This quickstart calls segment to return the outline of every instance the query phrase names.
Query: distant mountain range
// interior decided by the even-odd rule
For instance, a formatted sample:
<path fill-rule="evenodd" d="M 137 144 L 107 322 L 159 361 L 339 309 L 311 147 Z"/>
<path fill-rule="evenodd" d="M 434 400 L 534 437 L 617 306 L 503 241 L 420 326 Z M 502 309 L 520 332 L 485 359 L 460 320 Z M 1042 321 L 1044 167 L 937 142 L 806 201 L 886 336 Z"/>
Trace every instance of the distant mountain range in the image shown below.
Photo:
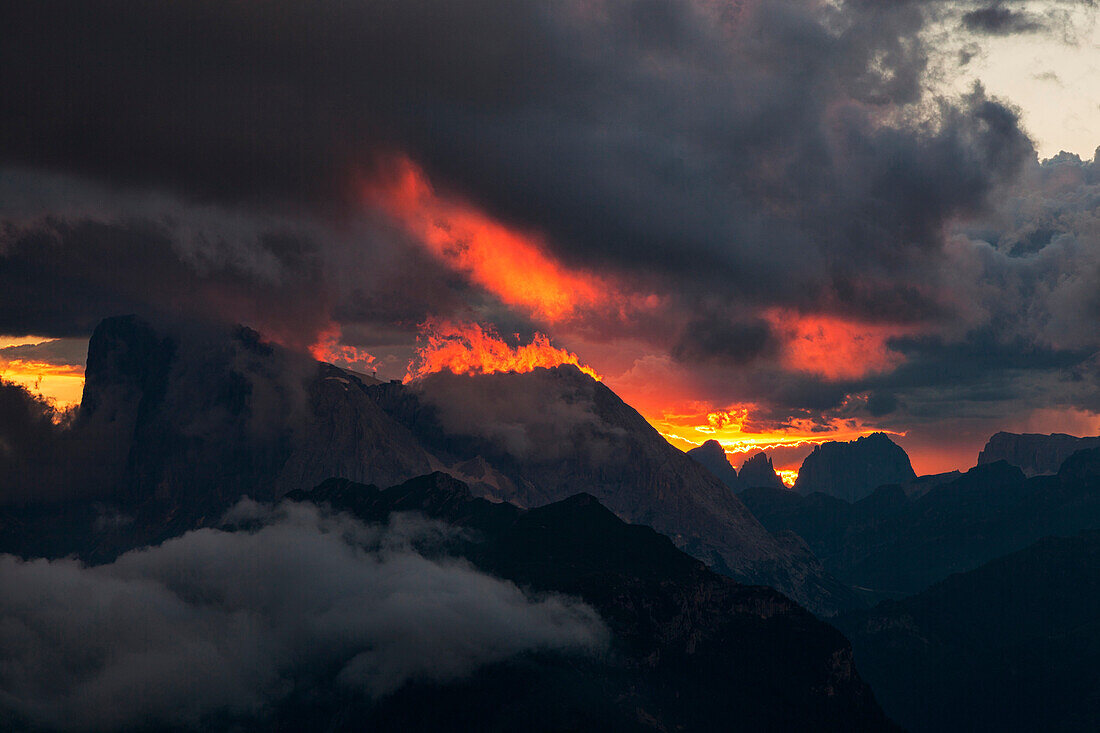
<path fill-rule="evenodd" d="M 1057 473 L 1064 461 L 1076 451 L 1100 447 L 1100 437 L 1087 437 L 1081 438 L 1065 434 L 1020 434 L 1004 432 L 998 432 L 992 436 L 978 455 L 977 464 L 982 465 L 1002 460 L 1021 469 L 1028 476 L 1032 476 Z"/>
<path fill-rule="evenodd" d="M 853 586 L 864 588 L 877 597 L 895 597 L 915 593 L 955 572 L 965 572 L 1006 553 L 1017 551 L 1047 535 L 1071 535 L 1086 529 L 1100 529 L 1100 451 L 1081 451 L 1068 458 L 1057 475 L 1027 478 L 1020 469 L 1003 461 L 979 466 L 957 477 L 945 476 L 920 487 L 923 493 L 897 485 L 884 486 L 854 504 L 819 493 L 803 496 L 787 491 L 753 489 L 739 494 L 753 513 L 773 532 L 792 531 L 804 540 L 829 571 Z"/>
<path fill-rule="evenodd" d="M 687 451 L 688 455 L 706 468 L 729 488 L 734 491 L 757 486 L 766 486 L 780 488 L 785 486 L 774 468 L 771 459 L 763 452 L 757 452 L 743 462 L 740 470 L 736 470 L 730 463 L 723 447 L 716 440 L 707 440 L 702 445 Z"/>

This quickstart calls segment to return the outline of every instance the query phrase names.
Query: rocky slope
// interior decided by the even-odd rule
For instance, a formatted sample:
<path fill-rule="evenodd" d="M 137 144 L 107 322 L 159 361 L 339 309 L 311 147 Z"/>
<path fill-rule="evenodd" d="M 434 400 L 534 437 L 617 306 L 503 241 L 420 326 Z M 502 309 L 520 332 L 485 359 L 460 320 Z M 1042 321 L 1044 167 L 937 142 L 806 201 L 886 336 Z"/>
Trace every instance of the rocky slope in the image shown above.
<path fill-rule="evenodd" d="M 78 553 L 91 559 L 106 559 L 119 552 L 170 537 L 213 521 L 243 494 L 267 501 L 301 485 L 311 485 L 333 475 L 388 484 L 430 471 L 437 464 L 404 427 L 392 421 L 364 392 L 358 377 L 263 341 L 255 332 L 242 328 L 230 333 L 216 329 L 153 326 L 133 316 L 106 319 L 96 329 L 90 341 L 83 400 L 73 424 L 51 461 L 76 466 L 52 493 L 88 499 L 8 511 L 0 521 L 12 529 L 0 534 L 0 550 L 47 555 Z M 104 524 L 102 513 L 121 519 Z"/>
<path fill-rule="evenodd" d="M 738 491 L 744 488 L 737 471 L 730 463 L 722 446 L 716 440 L 708 440 L 701 445 L 686 452 L 689 456 L 702 465 L 729 488 L 734 491 Z"/>
<path fill-rule="evenodd" d="M 672 538 L 678 547 L 741 581 L 773 585 L 815 611 L 826 613 L 860 604 L 855 595 L 822 570 L 819 562 L 799 543 L 771 536 L 722 482 L 692 458 L 671 446 L 645 419 L 602 384 L 569 365 L 522 374 L 494 374 L 471 377 L 438 372 L 410 385 L 388 384 L 365 389 L 392 418 L 409 429 L 428 451 L 450 465 L 480 457 L 508 480 L 500 494 L 488 483 L 477 484 L 484 496 L 528 507 L 559 501 L 583 488 L 627 522 L 651 526 Z"/>
<path fill-rule="evenodd" d="M 867 496 L 877 487 L 887 484 L 901 484 L 910 482 L 916 477 L 906 453 L 883 433 L 875 433 L 850 442 L 829 442 L 816 446 L 802 464 L 794 487 L 801 495 L 819 492 L 852 502 Z"/>
<path fill-rule="evenodd" d="M 1087 437 L 1081 438 L 1064 434 L 1019 434 L 1004 432 L 999 432 L 991 436 L 984 448 L 979 452 L 977 463 L 981 465 L 1002 460 L 1021 469 L 1027 476 L 1031 476 L 1056 473 L 1067 458 L 1078 450 L 1100 447 L 1100 437 Z"/>

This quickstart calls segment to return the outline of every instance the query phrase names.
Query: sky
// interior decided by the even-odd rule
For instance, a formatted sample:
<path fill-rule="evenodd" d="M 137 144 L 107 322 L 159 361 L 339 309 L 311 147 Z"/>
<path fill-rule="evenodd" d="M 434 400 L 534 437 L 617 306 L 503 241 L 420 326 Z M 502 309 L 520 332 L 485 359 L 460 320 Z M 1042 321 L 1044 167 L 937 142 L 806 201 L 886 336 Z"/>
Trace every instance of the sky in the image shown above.
<path fill-rule="evenodd" d="M 470 372 L 574 362 L 602 379 L 681 449 L 717 438 L 735 463 L 762 448 L 790 473 L 815 443 L 886 431 L 908 451 L 919 474 L 970 467 L 988 436 L 999 430 L 1100 434 L 1100 101 L 1094 91 L 1100 59 L 1099 11 L 1092 3 L 1042 2 L 671 0 L 528 2 L 477 0 L 144 3 L 133 0 L 44 0 L 0 9 L 0 375 L 70 406 L 78 401 L 86 340 L 100 318 L 127 313 L 252 326 L 279 343 L 381 378 L 410 379 L 439 368 Z"/>

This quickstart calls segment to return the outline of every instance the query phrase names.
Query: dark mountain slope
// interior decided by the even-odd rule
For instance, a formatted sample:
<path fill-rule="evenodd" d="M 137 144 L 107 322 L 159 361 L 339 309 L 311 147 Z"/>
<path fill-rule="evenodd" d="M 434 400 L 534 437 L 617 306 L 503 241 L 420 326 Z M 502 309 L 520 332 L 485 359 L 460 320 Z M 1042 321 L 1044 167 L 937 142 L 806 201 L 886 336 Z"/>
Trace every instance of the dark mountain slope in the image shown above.
<path fill-rule="evenodd" d="M 858 665 L 889 714 L 912 731 L 1090 731 L 1100 719 L 1100 533 L 1092 532 L 1068 538 L 1045 538 L 1034 545 L 963 574 L 955 575 L 902 602 L 884 602 L 872 611 L 853 613 L 837 620 L 853 642 Z"/>
<path fill-rule="evenodd" d="M 546 710 L 548 716 L 537 725 L 585 730 L 596 721 L 607 730 L 688 730 L 891 730 L 852 666 L 844 637 L 772 589 L 742 585 L 712 572 L 648 527 L 626 524 L 586 493 L 528 511 L 473 496 L 466 485 L 440 472 L 385 490 L 341 480 L 328 481 L 312 491 L 291 492 L 288 499 L 323 504 L 370 522 L 384 521 L 394 511 L 415 511 L 469 530 L 453 540 L 449 549 L 483 569 L 535 591 L 560 592 L 583 599 L 597 610 L 612 631 L 611 649 L 603 659 L 565 663 L 548 659 L 499 667 L 458 686 L 461 696 L 437 687 L 413 686 L 374 709 L 356 711 L 356 726 L 382 720 L 387 728 L 428 728 L 442 706 L 451 712 L 448 721 L 470 721 L 464 729 L 503 730 L 527 728 L 531 721 L 519 711 Z M 503 701 L 497 692 L 505 679 L 509 698 Z"/>
<path fill-rule="evenodd" d="M 75 465 L 72 475 L 41 495 L 66 495 L 64 506 L 41 501 L 0 511 L 0 551 L 45 557 L 75 553 L 95 563 L 213 522 L 243 494 L 264 501 L 332 476 L 387 485 L 440 467 L 472 482 L 479 494 L 529 507 L 552 503 L 584 488 L 629 522 L 654 525 L 695 556 L 744 581 L 774 585 L 814 610 L 827 613 L 860 605 L 851 591 L 827 575 L 801 544 L 772 537 L 723 483 L 682 452 L 672 447 L 636 412 L 604 386 L 571 368 L 469 377 L 437 373 L 410 387 L 377 384 L 265 342 L 253 331 L 152 326 L 132 316 L 104 320 L 91 340 L 84 402 L 66 439 L 69 445 L 40 465 Z"/>

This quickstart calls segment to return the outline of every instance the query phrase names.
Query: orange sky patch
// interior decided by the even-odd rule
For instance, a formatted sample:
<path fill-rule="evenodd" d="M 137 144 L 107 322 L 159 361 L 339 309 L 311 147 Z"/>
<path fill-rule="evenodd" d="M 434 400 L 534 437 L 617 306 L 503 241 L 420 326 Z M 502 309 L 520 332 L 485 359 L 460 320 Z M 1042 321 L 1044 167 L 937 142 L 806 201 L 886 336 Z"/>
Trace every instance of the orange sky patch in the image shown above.
<path fill-rule="evenodd" d="M 62 409 L 79 404 L 82 398 L 84 382 L 84 368 L 79 365 L 58 365 L 38 361 L 16 360 L 0 360 L 0 376 L 3 380 L 23 386 L 30 392 L 44 397 L 53 402 L 55 406 Z"/>
<path fill-rule="evenodd" d="M 570 319 L 583 310 L 596 309 L 623 312 L 632 308 L 653 308 L 659 303 L 656 296 L 625 296 L 613 282 L 594 274 L 564 267 L 548 254 L 543 236 L 504 225 L 466 201 L 438 193 L 420 168 L 407 158 L 398 158 L 390 175 L 363 186 L 366 201 L 386 212 L 438 259 L 505 302 L 548 324 Z"/>
<path fill-rule="evenodd" d="M 891 325 L 861 323 L 827 315 L 811 315 L 783 309 L 772 309 L 764 314 L 782 341 L 782 363 L 785 368 L 819 376 L 831 380 L 857 379 L 867 375 L 891 371 L 904 363 L 904 355 L 890 348 L 887 342 L 891 338 L 911 332 L 908 328 Z"/>

